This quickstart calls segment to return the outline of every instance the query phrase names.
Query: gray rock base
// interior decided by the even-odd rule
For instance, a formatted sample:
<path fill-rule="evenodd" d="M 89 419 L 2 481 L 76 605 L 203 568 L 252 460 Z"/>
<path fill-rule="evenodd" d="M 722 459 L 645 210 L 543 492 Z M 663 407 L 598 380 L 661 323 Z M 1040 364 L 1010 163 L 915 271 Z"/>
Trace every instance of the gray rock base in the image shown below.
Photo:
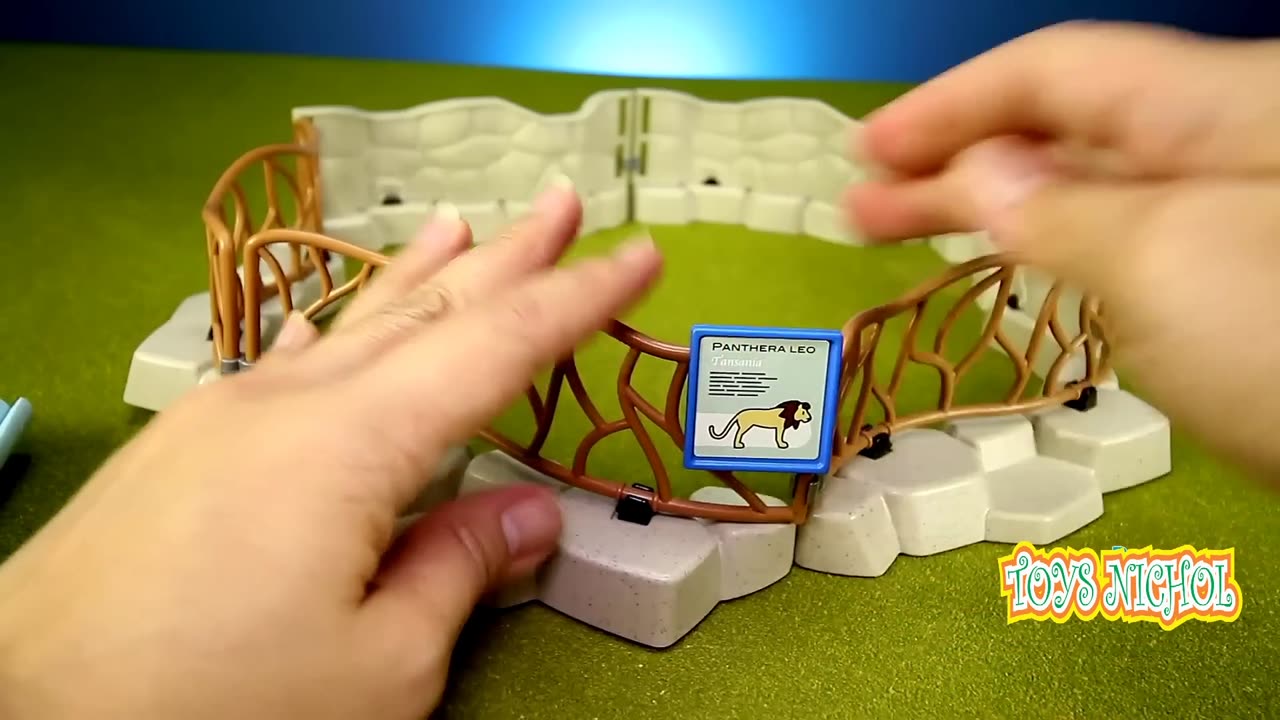
<path fill-rule="evenodd" d="M 647 527 L 613 518 L 613 503 L 605 497 L 574 488 L 563 493 L 564 529 L 558 553 L 549 561 L 541 583 L 539 599 L 548 606 L 608 632 L 653 647 L 668 647 L 686 634 L 711 611 L 720 600 L 721 575 L 719 545 L 714 535 L 699 521 L 656 515 Z"/>
<path fill-rule="evenodd" d="M 158 412 L 198 385 L 220 377 L 214 363 L 213 343 L 207 338 L 211 321 L 209 292 L 205 292 L 185 298 L 166 321 L 149 335 L 134 351 L 123 394 L 124 402 L 135 407 Z M 261 340 L 263 348 L 269 348 L 284 321 L 283 305 L 278 295 L 263 304 L 261 312 Z M 320 297 L 322 288 L 319 275 L 314 273 L 303 281 L 295 283 L 291 289 L 293 308 L 305 308 Z M 327 265 L 335 287 L 347 281 L 343 257 L 335 252 Z M 271 252 L 285 269 L 291 267 L 290 251 L 286 244 L 271 245 Z M 260 264 L 260 278 L 269 285 L 274 282 L 272 267 L 263 260 Z M 338 305 L 332 305 L 322 313 L 322 318 L 337 310 Z"/>
<path fill-rule="evenodd" d="M 822 482 L 809 521 L 797 531 L 796 564 L 812 570 L 844 575 L 871 577 L 883 574 L 899 554 L 927 555 L 985 540 L 1013 544 L 1024 540 L 1041 545 L 1055 542 L 1102 516 L 1104 494 L 1147 482 L 1171 471 L 1169 420 L 1137 397 L 1109 383 L 1099 388 L 1097 406 L 1083 413 L 1063 406 L 1023 416 L 966 419 L 950 423 L 945 430 L 909 430 L 893 438 L 893 451 L 878 460 L 858 457 Z"/>
<path fill-rule="evenodd" d="M 796 528 L 793 524 L 724 523 L 656 515 L 647 527 L 616 519 L 611 499 L 565 485 L 534 471 L 502 452 L 485 452 L 469 462 L 458 485 L 459 494 L 496 489 L 518 483 L 540 483 L 561 490 L 560 501 L 564 526 L 558 551 L 534 577 L 524 578 L 490 593 L 484 600 L 486 607 L 507 608 L 535 601 L 614 635 L 652 647 L 668 647 L 687 634 L 721 602 L 759 591 L 785 577 L 794 564 Z M 694 494 L 696 501 L 739 504 L 746 503 L 729 488 L 707 487 Z M 784 505 L 781 499 L 761 496 L 768 505 Z"/>
<path fill-rule="evenodd" d="M 899 555 L 929 555 L 979 542 L 1051 544 L 1102 516 L 1104 493 L 1146 482 L 1170 470 L 1169 427 L 1163 416 L 1127 392 L 1110 385 L 1099 390 L 1099 404 L 1087 413 L 1059 407 L 1024 416 L 958 420 L 941 429 L 906 430 L 893 438 L 893 451 L 877 460 L 860 456 L 818 484 L 806 525 L 727 523 L 659 515 L 646 527 L 616 519 L 611 499 L 568 486 L 534 471 L 502 452 L 486 452 L 472 459 L 463 448 L 451 453 L 411 512 L 427 512 L 455 494 L 490 490 L 518 483 L 541 483 L 558 490 L 564 525 L 559 550 L 537 574 L 493 591 L 483 602 L 501 609 L 535 601 L 621 638 L 653 647 L 668 647 L 690 632 L 722 602 L 757 592 L 786 577 L 793 565 L 844 576 L 875 577 L 886 573 Z M 699 489 L 691 499 L 726 504 L 746 504 L 732 489 L 716 486 Z M 783 505 L 782 499 L 764 497 L 766 504 Z"/>

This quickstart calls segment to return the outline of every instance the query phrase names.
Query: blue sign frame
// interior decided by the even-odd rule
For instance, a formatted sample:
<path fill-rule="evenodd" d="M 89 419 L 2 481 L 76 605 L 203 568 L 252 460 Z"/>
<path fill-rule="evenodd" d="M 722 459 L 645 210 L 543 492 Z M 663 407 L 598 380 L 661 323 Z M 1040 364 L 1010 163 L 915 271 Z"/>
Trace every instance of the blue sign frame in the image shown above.
<path fill-rule="evenodd" d="M 692 330 L 690 348 L 690 366 L 686 391 L 686 406 L 684 464 L 687 469 L 718 471 L 751 471 L 808 474 L 825 474 L 829 470 L 832 458 L 838 415 L 839 386 L 842 369 L 844 337 L 840 330 L 722 325 L 695 325 Z M 819 455 L 814 460 L 794 460 L 774 458 L 735 458 L 699 456 L 695 451 L 698 388 L 702 339 L 709 336 L 732 338 L 825 341 L 830 343 L 826 372 L 824 397 L 819 438 Z"/>

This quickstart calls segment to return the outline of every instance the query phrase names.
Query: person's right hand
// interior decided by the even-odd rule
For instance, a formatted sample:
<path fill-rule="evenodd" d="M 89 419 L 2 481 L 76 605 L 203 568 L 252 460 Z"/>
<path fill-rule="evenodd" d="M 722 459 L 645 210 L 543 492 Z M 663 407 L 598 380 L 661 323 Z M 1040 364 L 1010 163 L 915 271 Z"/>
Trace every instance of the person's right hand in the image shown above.
<path fill-rule="evenodd" d="M 1280 177 L 1280 42 L 1209 39 L 1163 28 L 1073 22 L 1027 35 L 952 69 L 870 115 L 855 141 L 854 155 L 873 169 L 875 179 L 850 188 L 845 202 L 851 219 L 864 235 L 882 241 L 942 233 L 987 230 L 997 248 L 1102 299 L 1117 366 L 1166 414 L 1232 457 L 1270 477 L 1280 475 L 1280 444 L 1271 437 L 1280 421 Z"/>

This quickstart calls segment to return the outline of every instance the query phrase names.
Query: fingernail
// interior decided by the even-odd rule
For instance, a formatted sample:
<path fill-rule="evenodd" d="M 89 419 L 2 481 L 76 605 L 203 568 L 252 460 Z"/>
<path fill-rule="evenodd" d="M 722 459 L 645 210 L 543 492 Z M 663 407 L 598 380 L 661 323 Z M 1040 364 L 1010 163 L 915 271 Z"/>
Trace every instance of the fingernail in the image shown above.
<path fill-rule="evenodd" d="M 571 180 L 561 174 L 552 179 L 548 188 L 541 193 L 532 206 L 533 212 L 538 215 L 554 215 L 563 211 L 569 201 L 570 196 L 574 194 L 574 187 Z"/>
<path fill-rule="evenodd" d="M 501 526 L 508 549 L 509 556 L 514 559 L 545 549 L 557 541 L 561 526 L 558 505 L 553 496 L 540 494 L 521 501 L 504 511 L 501 517 Z"/>
<path fill-rule="evenodd" d="M 573 180 L 565 174 L 561 173 L 556 173 L 551 179 L 551 187 L 565 191 L 575 191 L 575 186 Z"/>
<path fill-rule="evenodd" d="M 656 246 L 650 237 L 640 237 L 627 241 L 618 248 L 615 256 L 620 263 L 627 265 L 639 265 L 648 264 L 657 252 Z"/>
<path fill-rule="evenodd" d="M 459 222 L 461 218 L 459 210 L 454 204 L 447 202 L 439 202 L 436 206 L 436 210 L 433 219 L 436 222 L 448 223 Z"/>
<path fill-rule="evenodd" d="M 462 219 L 458 208 L 451 203 L 441 202 L 436 205 L 435 210 L 429 221 L 419 229 L 410 244 L 427 248 L 441 242 L 442 238 L 454 239 L 465 230 L 466 223 Z"/>
<path fill-rule="evenodd" d="M 311 335 L 312 325 L 303 312 L 294 309 L 289 315 L 275 341 L 274 348 L 288 350 L 294 349 L 304 344 Z"/>
<path fill-rule="evenodd" d="M 964 161 L 971 168 L 966 175 L 973 184 L 975 199 L 983 226 L 991 233 L 993 241 L 1003 246 L 1009 246 L 1017 242 L 1015 234 L 1007 231 L 1010 215 L 1052 177 L 1051 168 L 1043 155 L 1017 142 L 994 141 L 973 149 Z"/>

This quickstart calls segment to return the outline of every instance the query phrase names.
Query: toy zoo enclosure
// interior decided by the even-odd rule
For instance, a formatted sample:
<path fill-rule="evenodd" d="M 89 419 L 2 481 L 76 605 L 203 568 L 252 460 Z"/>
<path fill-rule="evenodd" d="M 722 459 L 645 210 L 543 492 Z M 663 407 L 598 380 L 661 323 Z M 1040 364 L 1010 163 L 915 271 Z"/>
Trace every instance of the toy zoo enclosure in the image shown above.
<path fill-rule="evenodd" d="M 845 343 L 832 473 L 860 454 L 874 457 L 890 448 L 894 433 L 958 418 L 1023 413 L 1047 406 L 1076 402 L 1106 374 L 1109 359 L 1097 301 L 1086 296 L 1066 313 L 1074 322 L 1064 324 L 1059 305 L 1065 289 L 1053 283 L 1027 320 L 1029 331 L 1015 342 L 1009 336 L 1005 313 L 1018 305 L 1015 289 L 1018 269 L 1003 255 L 984 255 L 963 261 L 893 302 L 855 314 L 842 326 Z M 214 360 L 224 375 L 253 366 L 264 350 L 262 303 L 279 296 L 285 314 L 293 310 L 295 283 L 319 276 L 319 297 L 301 309 L 312 318 L 358 291 L 390 258 L 381 252 L 334 236 L 325 219 L 350 212 L 327 213 L 323 205 L 336 196 L 323 183 L 346 182 L 322 171 L 332 142 L 318 120 L 361 114 L 355 110 L 323 108 L 313 117 L 295 114 L 293 143 L 258 147 L 236 160 L 217 182 L 201 214 L 206 225 Z M 605 332 L 627 350 L 615 379 L 621 418 L 605 418 L 589 395 L 573 355 L 555 366 L 545 387 L 529 387 L 526 396 L 536 422 L 532 437 L 523 443 L 491 428 L 480 434 L 530 468 L 577 487 L 615 499 L 637 495 L 659 513 L 735 522 L 804 523 L 815 475 L 795 476 L 790 505 L 770 506 L 732 472 L 712 471 L 716 480 L 736 492 L 746 505 L 701 502 L 676 496 L 656 443 L 684 444 L 683 404 L 691 354 L 687 346 L 660 341 L 616 320 Z M 688 178 L 663 178 L 653 167 L 657 135 L 646 95 L 626 90 L 603 100 L 619 100 L 605 120 L 616 123 L 611 178 L 587 184 L 585 223 L 604 227 L 636 219 L 637 210 L 662 202 L 669 187 L 683 182 L 719 191 L 694 169 Z M 590 453 L 603 439 L 628 432 L 644 453 L 652 473 L 651 486 L 590 475 L 587 470 Z M 956 391 L 982 354 L 994 346 L 1013 366 L 1014 380 L 1004 395 L 979 404 L 957 404 Z M 593 427 L 578 443 L 572 458 L 554 459 L 542 454 L 558 407 L 564 402 L 577 402 Z M 898 412 L 898 399 L 911 363 L 936 370 L 941 385 L 936 404 L 924 410 Z M 943 346 L 961 315 L 985 296 L 988 301 L 981 337 L 958 362 L 944 358 Z M 645 399 L 632 384 L 633 373 L 644 356 L 668 363 L 672 372 L 664 396 Z M 827 132 L 843 132 L 853 122 L 815 101 L 770 100 L 739 104 L 707 103 L 674 93 L 654 92 L 687 103 L 685 107 L 740 108 L 754 104 L 782 103 L 835 115 L 845 121 Z M 924 313 L 942 290 L 958 285 L 966 288 L 932 335 L 920 336 Z M 579 121 L 601 124 L 589 116 L 592 100 L 573 116 L 540 116 L 500 100 L 475 99 L 549 123 Z M 330 255 L 342 255 L 359 265 L 359 271 L 340 284 L 331 276 Z M 592 199 L 620 189 L 623 203 L 603 222 Z M 886 322 L 906 322 L 904 338 L 893 346 L 880 343 Z M 396 185 L 380 199 L 365 191 L 367 204 L 401 205 L 402 186 Z M 469 101 L 444 101 L 407 111 L 427 116 L 435 105 L 448 112 Z M 876 372 L 875 358 L 888 352 L 894 357 L 890 373 Z M 1038 362 L 1044 359 L 1042 387 L 1031 387 Z M 655 437 L 642 420 L 651 421 L 664 437 Z M 585 160 L 578 159 L 579 176 L 588 175 Z M 1074 364 L 1076 377 L 1063 377 Z M 489 228 L 476 228 L 481 239 Z"/>

